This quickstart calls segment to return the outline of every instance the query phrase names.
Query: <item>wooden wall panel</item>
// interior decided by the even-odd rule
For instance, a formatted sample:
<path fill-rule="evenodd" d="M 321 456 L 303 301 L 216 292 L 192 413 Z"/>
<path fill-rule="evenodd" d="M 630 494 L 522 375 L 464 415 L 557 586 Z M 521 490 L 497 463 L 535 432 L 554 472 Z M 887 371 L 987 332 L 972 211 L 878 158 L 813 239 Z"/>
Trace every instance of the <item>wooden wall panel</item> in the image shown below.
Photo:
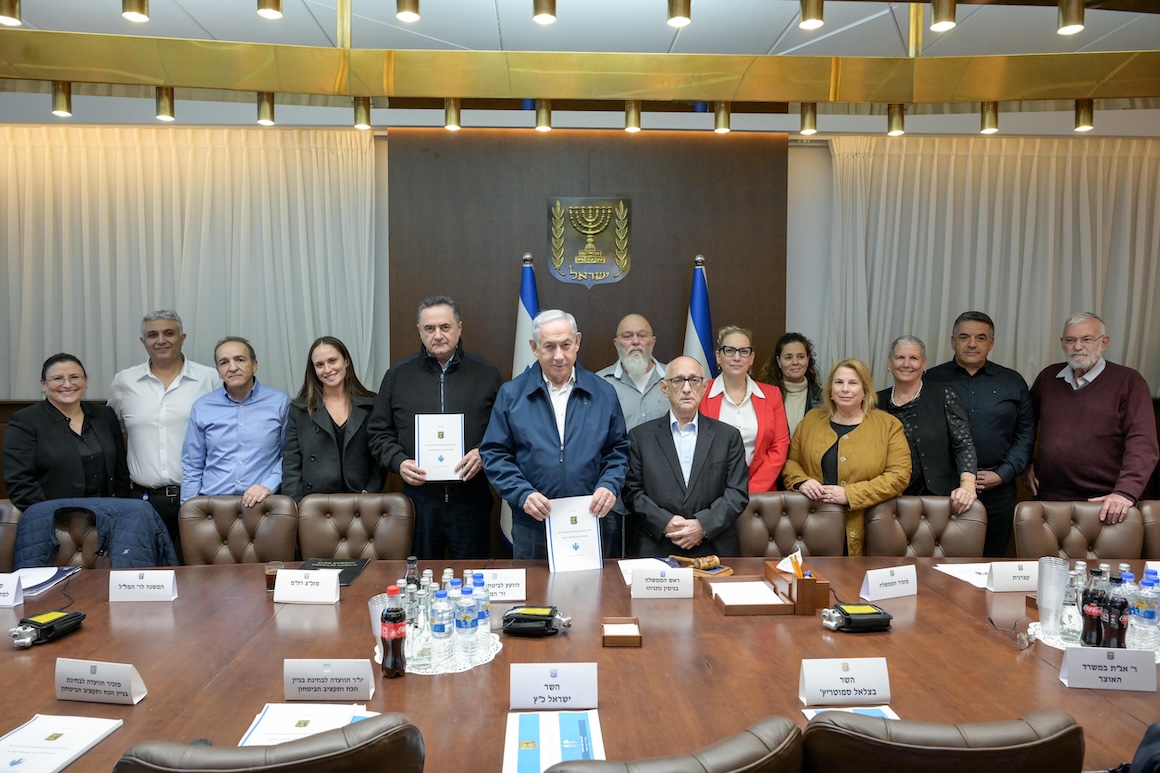
<path fill-rule="evenodd" d="M 755 329 L 759 366 L 784 328 L 785 290 L 787 138 L 783 135 L 733 133 L 724 137 L 707 132 L 644 132 L 634 136 L 618 131 L 465 130 L 454 134 L 441 129 L 390 129 L 388 140 L 391 318 L 393 361 L 418 349 L 413 312 L 422 297 L 444 292 L 460 302 L 464 320 L 464 346 L 494 362 L 506 377 L 510 371 L 521 258 L 526 251 L 534 255 L 541 308 L 562 308 L 574 314 L 584 336 L 580 362 L 596 371 L 616 359 L 612 339 L 619 318 L 636 311 L 649 318 L 658 337 L 656 355 L 665 361 L 681 353 L 694 256 L 705 255 L 714 325 L 737 324 Z M 549 275 L 547 206 L 553 196 L 617 196 L 631 199 L 632 269 L 620 283 L 591 288 L 561 283 Z"/>

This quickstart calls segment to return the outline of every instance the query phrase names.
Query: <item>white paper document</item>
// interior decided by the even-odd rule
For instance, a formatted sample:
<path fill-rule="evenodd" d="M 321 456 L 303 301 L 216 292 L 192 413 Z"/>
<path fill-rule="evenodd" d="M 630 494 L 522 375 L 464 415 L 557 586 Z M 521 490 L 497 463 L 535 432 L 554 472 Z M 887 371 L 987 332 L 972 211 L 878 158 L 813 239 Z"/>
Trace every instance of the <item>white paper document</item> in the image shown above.
<path fill-rule="evenodd" d="M 417 466 L 426 472 L 426 480 L 431 481 L 459 480 L 460 476 L 454 469 L 465 456 L 464 441 L 464 414 L 415 414 L 415 449 Z"/>
<path fill-rule="evenodd" d="M 727 582 L 716 583 L 712 585 L 714 597 L 719 598 L 726 606 L 741 605 L 752 605 L 783 604 L 788 602 L 779 596 L 769 584 L 763 581 L 757 581 Z"/>
<path fill-rule="evenodd" d="M 633 571 L 639 569 L 658 572 L 672 567 L 672 565 L 658 558 L 635 558 L 619 560 L 617 564 L 627 586 L 631 587 Z"/>
<path fill-rule="evenodd" d="M 590 512 L 591 495 L 550 500 L 551 512 L 545 523 L 550 571 L 554 573 L 603 568 L 599 518 Z"/>
<path fill-rule="evenodd" d="M 67 567 L 30 567 L 16 570 L 16 574 L 20 575 L 24 598 L 28 598 L 38 596 L 82 569 L 78 566 L 71 566 Z"/>
<path fill-rule="evenodd" d="M 807 721 L 820 714 L 830 711 L 836 711 L 859 714 L 866 716 L 877 717 L 887 719 L 898 720 L 899 716 L 888 706 L 884 705 L 880 706 L 852 707 L 841 707 L 807 708 L 801 710 Z"/>
<path fill-rule="evenodd" d="M 990 563 L 957 563 L 953 564 L 935 564 L 935 569 L 970 584 L 979 589 L 985 588 L 990 567 Z"/>
<path fill-rule="evenodd" d="M 557 762 L 577 760 L 604 760 L 605 755 L 598 713 L 595 709 L 587 711 L 509 713 L 505 735 L 503 773 L 518 773 L 541 772 Z"/>
<path fill-rule="evenodd" d="M 284 703 L 280 704 L 267 704 L 255 718 L 238 745 L 243 746 L 264 746 L 275 745 L 345 726 L 356 720 L 375 714 L 366 711 L 365 706 L 354 704 L 331 704 Z"/>
<path fill-rule="evenodd" d="M 0 769 L 16 771 L 23 773 L 55 773 L 63 769 L 122 725 L 123 720 L 37 714 L 29 721 L 0 738 Z"/>

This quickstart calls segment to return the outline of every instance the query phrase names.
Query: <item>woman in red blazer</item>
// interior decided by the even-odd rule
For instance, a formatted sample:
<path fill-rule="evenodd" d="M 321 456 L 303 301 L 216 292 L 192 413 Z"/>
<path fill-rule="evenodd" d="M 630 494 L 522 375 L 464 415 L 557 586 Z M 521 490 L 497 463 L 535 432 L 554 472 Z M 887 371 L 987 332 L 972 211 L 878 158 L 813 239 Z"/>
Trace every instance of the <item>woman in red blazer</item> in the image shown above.
<path fill-rule="evenodd" d="M 751 331 L 732 325 L 718 330 L 716 360 L 720 375 L 710 382 L 700 405 L 702 414 L 739 428 L 744 443 L 749 470 L 749 490 L 750 494 L 777 490 L 776 482 L 787 457 L 790 440 L 788 423 L 779 389 L 773 385 L 759 383 L 748 374 L 755 359 Z"/>

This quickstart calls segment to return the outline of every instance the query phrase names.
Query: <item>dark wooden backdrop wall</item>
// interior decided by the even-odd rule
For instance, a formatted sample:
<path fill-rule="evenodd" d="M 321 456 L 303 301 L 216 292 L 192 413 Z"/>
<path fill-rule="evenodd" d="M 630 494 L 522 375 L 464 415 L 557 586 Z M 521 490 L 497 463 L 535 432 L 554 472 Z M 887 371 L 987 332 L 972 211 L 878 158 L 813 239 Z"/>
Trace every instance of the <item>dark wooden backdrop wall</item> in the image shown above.
<path fill-rule="evenodd" d="M 643 132 L 634 136 L 618 131 L 464 130 L 453 134 L 442 129 L 391 129 L 388 136 L 391 350 L 393 360 L 418 350 L 414 313 L 419 301 L 430 294 L 447 293 L 460 303 L 464 321 L 464 346 L 494 362 L 506 378 L 510 374 L 521 261 L 525 251 L 534 255 L 541 309 L 561 308 L 574 314 L 583 335 L 580 362 L 594 371 L 614 361 L 613 337 L 618 320 L 633 311 L 648 316 L 657 336 L 656 355 L 664 362 L 681 353 L 695 255 L 705 255 L 714 326 L 737 324 L 755 330 L 759 368 L 785 326 L 787 137 L 771 133 Z M 547 211 L 549 197 L 623 197 L 631 200 L 631 271 L 621 282 L 589 289 L 551 278 Z"/>

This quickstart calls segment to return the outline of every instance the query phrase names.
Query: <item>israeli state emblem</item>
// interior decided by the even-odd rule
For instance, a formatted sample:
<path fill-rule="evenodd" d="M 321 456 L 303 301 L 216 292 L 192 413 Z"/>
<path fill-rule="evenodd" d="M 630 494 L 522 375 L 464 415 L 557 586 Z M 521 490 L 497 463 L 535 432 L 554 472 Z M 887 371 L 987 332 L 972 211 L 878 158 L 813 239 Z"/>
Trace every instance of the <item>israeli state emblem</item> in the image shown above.
<path fill-rule="evenodd" d="M 560 198 L 549 199 L 549 243 L 552 267 L 551 273 L 557 280 L 567 283 L 580 283 L 590 288 L 594 285 L 618 282 L 629 273 L 631 266 L 629 200 L 613 198 Z"/>

